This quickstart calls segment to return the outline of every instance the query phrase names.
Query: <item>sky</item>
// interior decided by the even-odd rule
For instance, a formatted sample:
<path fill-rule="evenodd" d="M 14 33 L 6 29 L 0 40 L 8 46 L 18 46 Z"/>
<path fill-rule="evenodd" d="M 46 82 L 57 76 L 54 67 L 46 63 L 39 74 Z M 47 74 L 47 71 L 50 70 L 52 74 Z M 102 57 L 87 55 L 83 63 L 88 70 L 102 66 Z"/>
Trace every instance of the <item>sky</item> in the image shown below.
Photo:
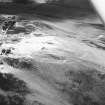
<path fill-rule="evenodd" d="M 45 3 L 46 0 L 32 0 L 37 2 L 40 3 Z"/>

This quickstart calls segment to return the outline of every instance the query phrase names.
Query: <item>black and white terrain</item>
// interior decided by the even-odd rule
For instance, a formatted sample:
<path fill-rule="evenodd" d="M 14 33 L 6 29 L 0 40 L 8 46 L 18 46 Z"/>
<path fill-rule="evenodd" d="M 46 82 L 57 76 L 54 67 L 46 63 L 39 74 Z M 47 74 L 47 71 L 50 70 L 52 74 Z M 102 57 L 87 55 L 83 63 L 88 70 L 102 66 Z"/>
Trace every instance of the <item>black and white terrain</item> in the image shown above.
<path fill-rule="evenodd" d="M 32 4 L 0 3 L 0 19 L 3 20 L 3 17 L 14 16 L 18 17 L 15 29 L 8 31 L 6 35 L 3 34 L 0 28 L 0 105 L 105 105 L 105 31 L 104 26 L 91 7 L 85 8 L 85 6 L 81 7 L 77 6 L 71 7 L 73 6 L 67 6 L 60 4 L 48 3 L 37 4 L 39 3 Z"/>

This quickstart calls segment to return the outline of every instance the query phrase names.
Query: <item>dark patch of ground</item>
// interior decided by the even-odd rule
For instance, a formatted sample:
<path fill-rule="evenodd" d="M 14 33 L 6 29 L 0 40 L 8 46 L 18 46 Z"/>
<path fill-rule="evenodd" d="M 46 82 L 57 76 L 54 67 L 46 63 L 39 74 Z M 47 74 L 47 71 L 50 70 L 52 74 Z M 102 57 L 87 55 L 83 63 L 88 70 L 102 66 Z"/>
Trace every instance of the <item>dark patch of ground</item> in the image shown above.
<path fill-rule="evenodd" d="M 12 75 L 13 74 L 4 74 L 0 73 L 0 89 L 1 89 L 7 92 L 10 91 L 15 92 L 19 94 L 25 94 L 29 93 L 29 91 L 27 87 L 27 86 L 24 81 L 20 80 Z"/>
<path fill-rule="evenodd" d="M 100 72 L 99 72 L 96 70 L 88 71 L 90 70 L 85 71 L 86 70 L 82 71 L 72 71 L 68 72 L 66 76 L 69 78 L 70 82 L 66 84 L 62 84 L 64 85 L 64 87 L 62 91 L 64 94 L 68 94 L 69 98 L 66 99 L 69 100 L 70 103 L 73 103 L 73 105 L 105 105 L 105 93 L 104 95 L 105 87 L 105 74 L 103 74 Z"/>
<path fill-rule="evenodd" d="M 15 58 L 17 59 L 13 58 L 7 57 L 2 60 L 5 62 L 9 65 L 15 68 L 26 69 L 30 69 L 30 71 L 33 67 L 32 61 L 24 58 L 19 59 Z M 37 66 L 36 69 L 37 71 Z"/>
<path fill-rule="evenodd" d="M 25 105 L 24 103 L 24 99 L 25 100 L 23 96 L 20 96 L 16 94 L 9 94 L 6 96 L 0 95 L 0 104 L 3 105 Z"/>
<path fill-rule="evenodd" d="M 24 104 L 26 100 L 25 97 L 26 95 L 30 93 L 30 91 L 27 86 L 27 85 L 24 81 L 20 80 L 19 79 L 15 77 L 11 74 L 0 73 L 0 91 L 1 89 L 0 94 L 0 105 L 26 105 Z"/>

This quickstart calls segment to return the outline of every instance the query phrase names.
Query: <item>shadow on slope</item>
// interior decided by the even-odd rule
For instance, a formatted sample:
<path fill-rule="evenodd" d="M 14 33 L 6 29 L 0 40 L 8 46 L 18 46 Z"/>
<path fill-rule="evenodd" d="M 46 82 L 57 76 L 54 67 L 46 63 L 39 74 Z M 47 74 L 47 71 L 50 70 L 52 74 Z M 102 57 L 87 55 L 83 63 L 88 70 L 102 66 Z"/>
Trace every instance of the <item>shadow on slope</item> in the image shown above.
<path fill-rule="evenodd" d="M 94 13 L 92 9 L 90 8 L 92 7 L 88 8 L 81 8 L 77 6 L 76 7 L 74 6 L 75 7 L 71 6 L 66 6 L 62 5 L 48 4 L 45 3 L 41 4 L 35 4 L 31 5 L 33 4 L 29 5 L 31 4 L 27 5 L 22 4 L 6 3 L 1 3 L 0 6 L 0 13 L 3 14 L 10 14 L 14 15 L 25 14 L 37 15 L 36 16 L 42 19 L 53 21 L 59 21 L 65 19 L 80 19 L 86 17 L 90 15 L 94 15 Z"/>

